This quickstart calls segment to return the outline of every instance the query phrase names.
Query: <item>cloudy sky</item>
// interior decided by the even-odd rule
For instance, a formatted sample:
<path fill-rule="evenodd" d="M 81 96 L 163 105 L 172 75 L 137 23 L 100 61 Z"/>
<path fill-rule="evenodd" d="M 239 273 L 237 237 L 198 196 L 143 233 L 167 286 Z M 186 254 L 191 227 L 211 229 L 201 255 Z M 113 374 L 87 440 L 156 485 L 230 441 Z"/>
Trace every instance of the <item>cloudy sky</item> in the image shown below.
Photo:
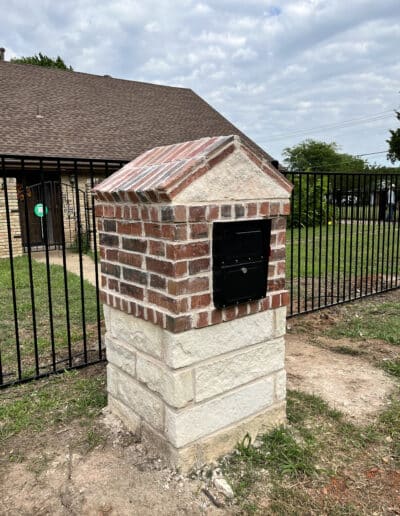
<path fill-rule="evenodd" d="M 307 138 L 336 141 L 344 152 L 362 154 L 385 151 L 387 147 L 388 129 L 398 126 L 393 112 L 400 104 L 400 0 L 75 0 L 0 0 L 0 45 L 7 48 L 6 59 L 16 56 L 31 55 L 40 51 L 51 56 L 61 55 L 76 71 L 192 88 L 276 158 L 281 160 L 282 150 Z M 386 163 L 385 153 L 370 156 L 370 162 Z"/>

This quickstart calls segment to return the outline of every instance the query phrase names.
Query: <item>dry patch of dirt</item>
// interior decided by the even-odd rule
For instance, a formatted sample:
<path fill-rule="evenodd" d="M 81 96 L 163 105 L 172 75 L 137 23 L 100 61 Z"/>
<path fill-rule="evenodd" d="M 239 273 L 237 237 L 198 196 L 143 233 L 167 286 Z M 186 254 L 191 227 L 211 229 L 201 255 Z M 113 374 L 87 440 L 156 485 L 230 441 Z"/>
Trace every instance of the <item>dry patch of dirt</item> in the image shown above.
<path fill-rule="evenodd" d="M 102 416 L 97 422 L 92 435 L 101 443 L 92 449 L 88 448 L 86 429 L 82 429 L 79 424 L 69 424 L 68 428 L 44 432 L 34 437 L 29 443 L 26 437 L 13 439 L 13 449 L 2 450 L 0 454 L 0 497 L 1 501 L 0 514 L 10 516 L 19 515 L 113 515 L 207 515 L 220 514 L 225 511 L 216 508 L 201 491 L 202 484 L 201 480 L 192 480 L 169 469 L 153 454 L 150 446 L 143 442 L 135 442 L 135 438 L 123 429 L 121 425 L 110 416 Z"/>
<path fill-rule="evenodd" d="M 309 338 L 303 334 L 288 334 L 286 342 L 286 363 L 288 379 L 288 388 L 302 391 L 322 397 L 333 408 L 340 410 L 356 422 L 362 423 L 366 422 L 385 408 L 388 399 L 396 386 L 396 382 L 382 370 L 377 368 L 361 355 L 357 356 L 335 352 L 320 346 L 309 343 Z M 340 343 L 344 346 L 349 345 L 348 339 L 342 339 Z M 338 341 L 334 341 L 331 345 L 339 346 Z M 326 344 L 328 339 L 322 340 Z"/>

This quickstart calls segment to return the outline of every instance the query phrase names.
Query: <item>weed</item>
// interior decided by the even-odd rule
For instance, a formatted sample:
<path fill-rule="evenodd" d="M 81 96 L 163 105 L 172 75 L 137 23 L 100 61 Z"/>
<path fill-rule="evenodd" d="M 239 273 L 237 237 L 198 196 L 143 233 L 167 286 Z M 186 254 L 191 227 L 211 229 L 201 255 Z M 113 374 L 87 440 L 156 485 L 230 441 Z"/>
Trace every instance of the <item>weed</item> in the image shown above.
<path fill-rule="evenodd" d="M 388 373 L 392 375 L 400 378 L 400 359 L 396 359 L 394 360 L 390 360 L 382 361 L 381 363 L 381 367 Z"/>

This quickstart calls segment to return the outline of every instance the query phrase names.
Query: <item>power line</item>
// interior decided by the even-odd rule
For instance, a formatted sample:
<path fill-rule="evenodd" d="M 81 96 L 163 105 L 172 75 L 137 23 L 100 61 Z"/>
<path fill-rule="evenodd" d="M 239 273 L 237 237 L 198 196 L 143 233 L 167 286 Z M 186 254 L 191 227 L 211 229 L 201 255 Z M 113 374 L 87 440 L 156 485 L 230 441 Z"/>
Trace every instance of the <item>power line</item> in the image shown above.
<path fill-rule="evenodd" d="M 333 129 L 345 127 L 350 127 L 350 126 L 369 122 L 373 121 L 377 121 L 389 118 L 393 115 L 394 110 L 386 110 L 367 117 L 363 117 L 346 120 L 341 122 L 337 122 L 332 124 L 326 124 L 319 126 L 312 127 L 312 128 L 295 131 L 291 133 L 283 134 L 279 134 L 272 138 L 268 141 L 274 141 L 294 136 L 300 136 L 312 132 L 319 130 L 328 129 Z"/>

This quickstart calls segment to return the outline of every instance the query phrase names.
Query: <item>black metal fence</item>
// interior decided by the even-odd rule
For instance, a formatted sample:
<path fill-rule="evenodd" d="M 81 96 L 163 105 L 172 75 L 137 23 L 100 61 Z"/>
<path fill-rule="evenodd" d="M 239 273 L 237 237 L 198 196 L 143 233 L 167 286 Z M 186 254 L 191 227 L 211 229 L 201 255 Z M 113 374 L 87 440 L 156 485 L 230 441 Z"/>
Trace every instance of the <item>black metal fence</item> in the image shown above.
<path fill-rule="evenodd" d="M 287 173 L 288 179 L 294 184 L 287 236 L 287 284 L 290 294 L 289 316 L 312 311 L 400 287 L 399 256 L 400 243 L 399 226 L 400 175 L 360 173 L 302 173 Z"/>
<path fill-rule="evenodd" d="M 89 192 L 96 182 L 120 168 L 126 162 L 81 159 L 53 158 L 2 155 L 0 159 L 0 388 L 104 360 L 102 308 L 99 299 L 98 247 L 93 199 Z M 399 220 L 400 177 L 396 175 L 325 173 L 288 173 L 286 177 L 294 183 L 291 214 L 288 221 L 287 242 L 287 286 L 290 292 L 289 316 L 315 310 L 400 287 L 399 258 L 400 245 Z"/>
<path fill-rule="evenodd" d="M 125 162 L 96 160 L 43 158 L 2 155 L 0 161 L 0 387 L 2 387 L 104 360 L 102 329 L 102 310 L 99 298 L 99 280 L 95 215 L 92 196 L 88 193 L 96 182 L 121 167 Z"/>

